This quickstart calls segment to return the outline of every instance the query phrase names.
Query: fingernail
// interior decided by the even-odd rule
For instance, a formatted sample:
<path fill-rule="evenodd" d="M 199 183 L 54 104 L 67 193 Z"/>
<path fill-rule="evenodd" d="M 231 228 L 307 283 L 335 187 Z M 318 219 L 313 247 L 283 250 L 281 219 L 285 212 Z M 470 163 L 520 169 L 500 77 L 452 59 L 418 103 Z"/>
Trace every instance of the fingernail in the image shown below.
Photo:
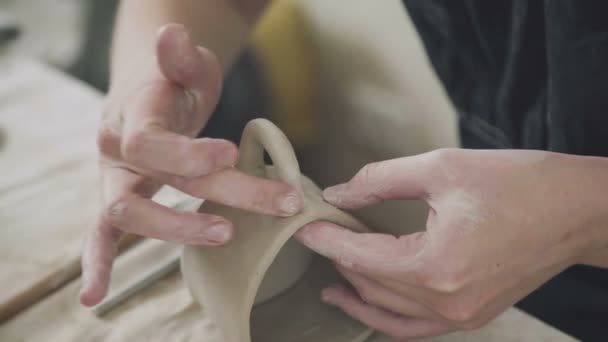
<path fill-rule="evenodd" d="M 177 39 L 180 44 L 185 44 L 189 45 L 190 41 L 190 38 L 188 33 L 185 29 L 185 28 L 179 26 L 175 26 L 176 30 L 176 41 Z"/>
<path fill-rule="evenodd" d="M 168 25 L 164 25 L 160 27 L 157 31 L 157 36 L 159 36 L 165 32 L 168 27 Z"/>
<path fill-rule="evenodd" d="M 325 200 L 331 203 L 334 203 L 339 201 L 342 196 L 342 194 L 345 190 L 345 185 L 343 184 L 339 184 L 341 185 L 338 185 L 326 188 L 323 192 L 323 196 Z"/>
<path fill-rule="evenodd" d="M 169 29 L 176 30 L 180 32 L 186 32 L 184 27 L 182 26 L 184 25 L 174 23 L 170 23 L 162 26 L 157 30 L 157 36 L 159 36 Z"/>
<path fill-rule="evenodd" d="M 280 198 L 278 204 L 279 210 L 288 215 L 292 215 L 296 214 L 301 210 L 302 206 L 302 201 L 299 195 L 295 192 L 291 192 L 286 195 Z"/>
<path fill-rule="evenodd" d="M 332 295 L 331 296 L 331 291 L 327 289 L 323 289 L 321 293 L 321 298 L 324 303 L 331 305 L 335 305 L 335 301 Z"/>
<path fill-rule="evenodd" d="M 216 243 L 223 243 L 229 240 L 230 236 L 230 231 L 228 226 L 224 223 L 220 223 L 210 226 L 205 233 L 206 238 L 210 241 Z"/>
<path fill-rule="evenodd" d="M 338 300 L 337 296 L 339 296 L 344 293 L 346 289 L 343 285 L 339 284 L 334 284 L 330 286 L 323 289 L 321 293 L 321 299 L 326 303 L 332 305 L 338 305 Z"/>
<path fill-rule="evenodd" d="M 91 289 L 87 286 L 82 288 L 81 289 L 79 293 L 79 298 L 82 305 L 89 307 L 93 306 L 99 303 L 103 298 L 103 296 L 102 295 L 100 299 L 100 296 L 92 292 Z"/>

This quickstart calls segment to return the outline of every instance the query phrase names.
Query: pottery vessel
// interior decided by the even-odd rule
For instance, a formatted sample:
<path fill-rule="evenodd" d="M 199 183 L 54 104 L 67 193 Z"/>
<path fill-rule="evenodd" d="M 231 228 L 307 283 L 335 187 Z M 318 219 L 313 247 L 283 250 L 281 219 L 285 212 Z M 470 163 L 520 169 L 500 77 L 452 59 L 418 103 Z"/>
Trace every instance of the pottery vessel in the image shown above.
<path fill-rule="evenodd" d="M 360 232 L 368 231 L 366 227 L 352 216 L 323 201 L 320 189 L 308 178 L 300 174 L 298 163 L 291 145 L 285 135 L 269 120 L 257 119 L 248 123 L 243 133 L 240 148 L 240 158 L 236 168 L 253 175 L 283 181 L 293 186 L 304 199 L 304 208 L 301 213 L 292 217 L 284 218 L 256 214 L 212 203 L 205 202 L 198 211 L 222 216 L 234 222 L 236 232 L 231 243 L 218 247 L 185 246 L 182 257 L 182 269 L 185 280 L 194 298 L 200 305 L 208 334 L 213 335 L 213 342 L 283 342 L 287 341 L 342 342 L 358 342 L 366 340 L 372 333 L 370 329 L 351 319 L 335 308 L 323 304 L 320 299 L 320 292 L 323 287 L 343 280 L 328 261 L 314 254 L 291 237 L 297 230 L 308 223 L 319 220 L 330 221 Z M 274 165 L 266 165 L 264 161 L 264 150 L 268 153 Z"/>

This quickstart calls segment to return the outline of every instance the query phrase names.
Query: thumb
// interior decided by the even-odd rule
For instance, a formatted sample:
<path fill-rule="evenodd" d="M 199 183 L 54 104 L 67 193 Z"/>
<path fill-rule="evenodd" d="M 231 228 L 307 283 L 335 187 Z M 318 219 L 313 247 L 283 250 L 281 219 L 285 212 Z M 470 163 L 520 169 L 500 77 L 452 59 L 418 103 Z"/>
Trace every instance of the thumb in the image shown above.
<path fill-rule="evenodd" d="M 416 199 L 425 198 L 436 181 L 437 171 L 431 166 L 428 153 L 419 155 L 388 160 L 369 164 L 362 168 L 351 180 L 346 183 L 327 188 L 323 193 L 325 200 L 336 206 L 348 209 L 355 209 L 371 205 L 385 200 L 400 199 Z"/>
<path fill-rule="evenodd" d="M 302 244 L 339 265 L 345 268 L 362 274 L 376 276 L 389 276 L 398 272 L 402 272 L 416 265 L 417 255 L 424 249 L 426 242 L 426 233 L 422 232 L 396 237 L 392 235 L 375 233 L 358 233 L 332 223 L 324 221 L 317 221 L 306 225 L 299 230 L 295 236 Z"/>
<path fill-rule="evenodd" d="M 156 52 L 158 65 L 164 77 L 191 92 L 209 108 L 214 107 L 218 100 L 222 84 L 222 72 L 221 67 L 214 54 L 209 50 L 195 45 L 185 27 L 179 24 L 171 23 L 160 28 L 157 39 Z"/>

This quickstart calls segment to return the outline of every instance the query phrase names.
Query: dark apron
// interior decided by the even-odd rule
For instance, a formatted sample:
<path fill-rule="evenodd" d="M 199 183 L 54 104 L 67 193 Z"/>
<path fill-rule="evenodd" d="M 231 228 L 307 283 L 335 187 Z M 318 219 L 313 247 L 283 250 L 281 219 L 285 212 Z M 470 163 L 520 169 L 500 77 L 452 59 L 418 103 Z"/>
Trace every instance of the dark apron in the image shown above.
<path fill-rule="evenodd" d="M 608 156 L 608 15 L 608 0 L 513 0 L 509 1 L 467 0 L 403 0 L 420 34 L 432 64 L 458 111 L 462 145 L 468 148 L 503 148 L 548 150 L 579 155 Z M 608 271 L 580 266 L 576 266 L 561 274 L 520 302 L 519 307 L 572 335 L 586 341 L 608 341 Z"/>

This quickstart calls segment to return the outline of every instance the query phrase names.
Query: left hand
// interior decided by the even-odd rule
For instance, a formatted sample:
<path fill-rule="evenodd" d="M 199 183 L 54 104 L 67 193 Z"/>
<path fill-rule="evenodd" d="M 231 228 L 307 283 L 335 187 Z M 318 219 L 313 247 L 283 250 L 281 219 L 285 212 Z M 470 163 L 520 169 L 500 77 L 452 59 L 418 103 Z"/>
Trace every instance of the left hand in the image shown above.
<path fill-rule="evenodd" d="M 455 149 L 444 149 L 416 156 L 384 161 L 366 166 L 348 183 L 325 189 L 324 196 L 327 201 L 341 208 L 355 209 L 386 200 L 401 199 L 425 199 L 430 208 L 425 231 L 397 237 L 375 233 L 357 233 L 327 222 L 313 222 L 297 232 L 298 239 L 310 248 L 334 261 L 338 269 L 353 286 L 354 291 L 338 285 L 326 288 L 322 293 L 323 301 L 338 307 L 352 317 L 377 330 L 398 339 L 420 338 L 482 326 L 561 271 L 573 264 L 587 262 L 594 265 L 608 267 L 608 232 L 606 228 L 605 199 L 608 187 L 608 162 L 603 158 L 584 157 L 537 151 L 479 151 Z"/>

